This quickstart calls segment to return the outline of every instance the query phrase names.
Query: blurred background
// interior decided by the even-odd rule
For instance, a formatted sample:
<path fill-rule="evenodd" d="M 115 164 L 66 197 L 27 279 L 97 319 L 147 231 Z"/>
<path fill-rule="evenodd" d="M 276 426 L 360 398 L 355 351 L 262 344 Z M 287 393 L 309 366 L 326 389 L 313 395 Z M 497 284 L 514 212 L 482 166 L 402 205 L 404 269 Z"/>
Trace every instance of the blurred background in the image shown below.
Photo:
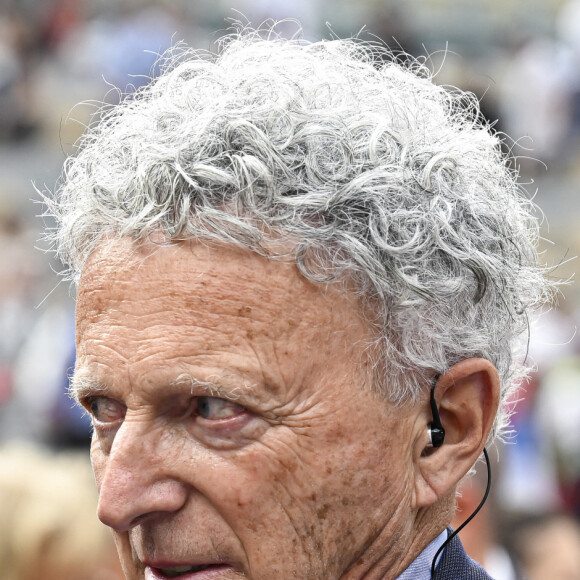
<path fill-rule="evenodd" d="M 44 210 L 35 189 L 53 189 L 63 164 L 99 102 L 118 100 L 118 86 L 123 92 L 146 82 L 159 53 L 182 40 L 195 47 L 209 49 L 226 30 L 232 17 L 258 24 L 268 18 L 301 20 L 304 38 L 314 40 L 331 35 L 381 39 L 395 49 L 402 49 L 425 60 L 437 74 L 436 81 L 473 91 L 480 99 L 483 112 L 505 135 L 505 147 L 512 151 L 522 184 L 542 209 L 542 248 L 545 262 L 555 266 L 553 277 L 571 280 L 563 289 L 557 307 L 544 314 L 531 338 L 530 353 L 538 368 L 514 400 L 513 431 L 507 442 L 490 451 L 495 474 L 491 502 L 462 535 L 468 550 L 501 580 L 521 579 L 580 580 L 580 342 L 576 329 L 580 316 L 580 286 L 572 280 L 580 251 L 580 47 L 580 0 L 119 0 L 0 0 L 0 466 L 11 466 L 0 473 L 0 505 L 15 505 L 14 492 L 26 506 L 41 492 L 57 505 L 60 500 L 56 488 L 23 490 L 21 481 L 31 481 L 49 465 L 60 473 L 45 480 L 59 482 L 58 476 L 83 489 L 88 485 L 75 462 L 86 462 L 90 431 L 88 422 L 66 396 L 67 375 L 74 362 L 74 289 L 58 280 L 60 265 L 41 251 L 40 232 L 52 223 L 40 217 Z M 456 526 L 475 508 L 486 486 L 485 470 L 464 484 Z M 16 547 L 0 552 L 0 570 L 12 579 L 38 578 L 37 572 L 18 568 Z M 58 528 L 38 527 L 39 557 L 48 567 L 46 554 L 59 552 L 48 540 L 70 527 L 63 516 Z M 56 573 L 55 578 L 119 578 L 115 565 L 96 568 L 93 576 L 86 558 L 83 572 Z M 288 22 L 280 28 L 293 35 L 297 25 Z M 19 509 L 20 520 L 31 510 Z M 14 526 L 3 518 L 0 527 Z M 41 577 L 50 578 L 47 567 Z"/>

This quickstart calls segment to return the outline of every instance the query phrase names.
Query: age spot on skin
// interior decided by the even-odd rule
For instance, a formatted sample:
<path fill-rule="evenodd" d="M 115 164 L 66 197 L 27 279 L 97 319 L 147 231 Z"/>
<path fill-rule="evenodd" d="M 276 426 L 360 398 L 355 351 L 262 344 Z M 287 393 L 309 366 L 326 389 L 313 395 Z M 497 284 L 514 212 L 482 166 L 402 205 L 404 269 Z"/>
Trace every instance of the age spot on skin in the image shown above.
<path fill-rule="evenodd" d="M 330 508 L 329 504 L 324 503 L 321 507 L 317 509 L 317 515 L 319 519 L 320 520 L 324 520 Z"/>
<path fill-rule="evenodd" d="M 242 317 L 249 317 L 252 311 L 251 307 L 247 306 L 243 306 L 238 309 L 238 315 Z"/>

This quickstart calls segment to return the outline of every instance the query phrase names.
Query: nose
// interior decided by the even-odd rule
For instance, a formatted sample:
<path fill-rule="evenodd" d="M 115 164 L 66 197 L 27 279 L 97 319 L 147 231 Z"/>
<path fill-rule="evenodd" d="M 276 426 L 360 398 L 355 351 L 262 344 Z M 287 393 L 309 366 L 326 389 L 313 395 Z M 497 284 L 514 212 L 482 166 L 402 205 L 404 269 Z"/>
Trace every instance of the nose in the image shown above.
<path fill-rule="evenodd" d="M 178 511 L 187 501 L 187 486 L 172 473 L 175 467 L 171 459 L 173 454 L 162 448 L 163 435 L 144 425 L 133 423 L 127 418 L 116 434 L 109 453 L 105 454 L 99 451 L 97 446 L 93 445 L 92 456 L 99 491 L 98 516 L 103 523 L 119 532 L 127 531 L 146 520 L 160 515 Z"/>

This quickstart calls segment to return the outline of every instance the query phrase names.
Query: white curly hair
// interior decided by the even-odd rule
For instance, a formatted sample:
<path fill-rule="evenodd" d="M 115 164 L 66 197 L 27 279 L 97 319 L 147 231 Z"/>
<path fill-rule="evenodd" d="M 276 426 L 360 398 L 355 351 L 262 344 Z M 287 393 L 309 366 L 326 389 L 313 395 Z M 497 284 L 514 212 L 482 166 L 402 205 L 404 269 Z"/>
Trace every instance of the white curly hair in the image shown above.
<path fill-rule="evenodd" d="M 377 388 L 397 404 L 416 400 L 421 389 L 428 388 L 430 377 L 469 357 L 483 357 L 497 366 L 502 382 L 502 400 L 526 371 L 524 356 L 530 312 L 550 298 L 553 287 L 537 257 L 538 224 L 533 203 L 527 198 L 501 149 L 501 140 L 481 118 L 477 99 L 471 94 L 435 85 L 428 69 L 421 62 L 354 39 L 316 42 L 263 38 L 258 31 L 241 30 L 222 41 L 215 54 L 181 48 L 166 55 L 162 73 L 147 86 L 99 113 L 99 122 L 84 135 L 78 154 L 69 160 L 48 211 L 57 217 L 58 227 L 49 234 L 72 279 L 77 280 L 89 255 L 106 238 L 129 236 L 139 240 L 161 231 L 167 240 L 203 238 L 239 245 L 273 258 L 271 238 L 293 241 L 292 256 L 303 274 L 314 281 L 348 280 L 360 295 L 380 336 L 376 347 Z M 505 413 L 499 412 L 494 431 L 499 432 L 506 423 Z"/>

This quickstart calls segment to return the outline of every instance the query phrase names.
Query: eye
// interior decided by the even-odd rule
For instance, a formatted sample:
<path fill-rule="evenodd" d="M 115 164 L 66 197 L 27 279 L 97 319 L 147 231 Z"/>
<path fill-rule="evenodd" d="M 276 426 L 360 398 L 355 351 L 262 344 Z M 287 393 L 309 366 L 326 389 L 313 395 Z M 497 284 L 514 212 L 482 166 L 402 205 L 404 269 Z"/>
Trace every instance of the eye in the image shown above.
<path fill-rule="evenodd" d="M 211 420 L 218 420 L 230 418 L 246 412 L 245 408 L 233 402 L 224 399 L 213 397 L 201 396 L 197 398 L 197 404 L 196 411 L 198 416 L 204 419 Z"/>
<path fill-rule="evenodd" d="M 126 410 L 125 406 L 118 402 L 106 397 L 92 397 L 83 403 L 96 422 L 104 424 L 109 424 L 114 423 L 124 418 Z"/>

